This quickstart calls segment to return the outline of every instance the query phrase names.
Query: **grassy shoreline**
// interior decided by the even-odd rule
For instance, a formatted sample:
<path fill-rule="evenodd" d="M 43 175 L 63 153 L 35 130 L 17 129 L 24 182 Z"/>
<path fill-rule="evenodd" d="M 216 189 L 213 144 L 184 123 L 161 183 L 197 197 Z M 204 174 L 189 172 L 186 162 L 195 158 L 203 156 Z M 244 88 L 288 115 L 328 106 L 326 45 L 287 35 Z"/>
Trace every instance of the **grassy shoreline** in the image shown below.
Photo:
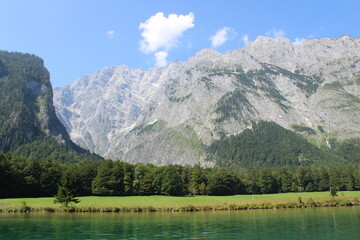
<path fill-rule="evenodd" d="M 0 199 L 0 213 L 23 212 L 184 212 L 207 211 L 230 210 L 269 209 L 297 208 L 320 207 L 347 206 L 360 206 L 360 191 L 350 191 L 348 192 L 339 192 L 339 197 L 329 197 L 329 192 L 293 193 L 270 194 L 258 195 L 211 196 L 181 197 L 159 196 L 140 196 L 118 197 L 97 197 L 93 196 L 87 197 L 79 197 L 81 203 L 65 208 L 53 203 L 54 198 L 26 198 Z"/>

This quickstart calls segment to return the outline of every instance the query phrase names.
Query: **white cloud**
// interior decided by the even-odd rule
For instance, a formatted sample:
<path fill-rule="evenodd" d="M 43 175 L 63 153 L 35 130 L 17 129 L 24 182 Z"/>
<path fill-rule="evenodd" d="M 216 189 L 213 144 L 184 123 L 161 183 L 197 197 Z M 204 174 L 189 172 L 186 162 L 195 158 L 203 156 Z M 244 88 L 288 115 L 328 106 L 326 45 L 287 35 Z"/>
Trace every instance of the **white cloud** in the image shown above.
<path fill-rule="evenodd" d="M 245 44 L 246 45 L 249 41 L 249 36 L 247 34 L 243 36 L 242 39 Z"/>
<path fill-rule="evenodd" d="M 110 30 L 108 31 L 107 31 L 106 35 L 110 36 L 108 37 L 113 37 L 115 33 L 115 31 L 114 30 Z"/>
<path fill-rule="evenodd" d="M 155 53 L 156 63 L 155 65 L 158 67 L 163 67 L 167 65 L 167 59 L 168 53 L 164 51 L 160 51 Z"/>
<path fill-rule="evenodd" d="M 234 37 L 235 37 L 236 33 L 234 29 L 229 27 L 225 27 L 219 30 L 218 30 L 214 36 L 210 37 L 211 43 L 212 41 L 212 47 L 216 48 L 223 44 L 230 39 Z"/>
<path fill-rule="evenodd" d="M 280 29 L 278 29 L 274 27 L 274 28 L 267 32 L 266 35 L 274 38 L 284 37 L 286 35 L 284 31 Z"/>
<path fill-rule="evenodd" d="M 298 46 L 302 44 L 304 40 L 304 38 L 300 38 L 296 37 L 294 42 L 292 43 L 297 46 Z"/>
<path fill-rule="evenodd" d="M 139 28 L 141 30 L 143 30 L 141 34 L 143 38 L 140 42 L 140 50 L 146 54 L 157 51 L 160 49 L 167 51 L 174 47 L 176 47 L 178 43 L 178 39 L 186 30 L 194 27 L 194 14 L 190 13 L 187 15 L 182 15 L 170 14 L 166 18 L 162 12 L 158 12 L 153 16 L 148 19 L 145 23 L 140 23 Z"/>

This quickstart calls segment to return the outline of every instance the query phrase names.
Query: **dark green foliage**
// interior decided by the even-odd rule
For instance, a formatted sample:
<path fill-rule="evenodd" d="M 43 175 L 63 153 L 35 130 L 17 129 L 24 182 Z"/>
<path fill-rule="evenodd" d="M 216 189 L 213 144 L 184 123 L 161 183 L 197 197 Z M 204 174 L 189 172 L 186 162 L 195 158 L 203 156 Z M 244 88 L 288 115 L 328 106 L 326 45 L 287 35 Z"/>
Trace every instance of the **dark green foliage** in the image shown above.
<path fill-rule="evenodd" d="M 266 96 L 272 99 L 286 112 L 287 112 L 291 107 L 283 103 L 287 101 L 287 99 L 283 97 L 279 91 L 274 87 L 272 88 L 261 88 L 267 92 Z"/>
<path fill-rule="evenodd" d="M 219 100 L 217 108 L 215 110 L 220 116 L 220 117 L 216 119 L 216 122 L 220 123 L 226 120 L 230 120 L 232 118 L 239 120 L 243 118 L 245 112 L 251 112 L 253 111 L 252 107 L 250 103 L 247 99 L 244 93 L 240 90 L 236 90 L 234 91 L 226 94 Z"/>
<path fill-rule="evenodd" d="M 336 188 L 332 187 L 330 189 L 330 196 L 335 197 L 337 196 L 337 192 Z"/>
<path fill-rule="evenodd" d="M 259 171 L 258 184 L 260 191 L 263 194 L 276 192 L 277 190 L 276 181 L 272 174 L 271 170 L 267 168 L 261 168 Z"/>
<path fill-rule="evenodd" d="M 293 176 L 291 172 L 291 169 L 283 167 L 284 168 L 280 168 L 279 171 L 275 172 L 274 174 L 276 177 L 276 181 L 278 186 L 279 192 L 290 192 L 293 182 Z"/>
<path fill-rule="evenodd" d="M 207 193 L 206 189 L 206 185 L 207 185 L 205 176 L 200 167 L 194 167 L 192 170 L 190 175 L 189 190 L 193 195 L 199 195 L 197 194 L 203 195 Z"/>
<path fill-rule="evenodd" d="M 225 137 L 212 143 L 207 150 L 209 159 L 214 159 L 219 166 L 229 166 L 235 164 L 245 167 L 256 166 L 264 166 L 307 165 L 317 163 L 329 162 L 334 162 L 337 158 L 327 153 L 325 153 L 307 141 L 301 136 L 289 130 L 283 128 L 275 123 L 262 121 L 258 123 L 252 122 L 252 129 L 246 129 L 240 134 L 236 136 Z"/>
<path fill-rule="evenodd" d="M 360 190 L 360 164 L 355 164 L 328 166 L 272 167 L 258 167 L 247 169 L 238 167 L 234 165 L 230 168 L 206 168 L 175 165 L 161 166 L 157 167 L 150 164 L 131 164 L 118 161 L 111 161 L 72 163 L 61 163 L 28 159 L 15 156 L 0 154 L 0 198 L 17 197 L 50 197 L 56 195 L 60 203 L 68 204 L 78 196 L 93 195 L 115 196 L 130 195 L 161 195 L 180 196 L 194 194 L 228 195 L 233 194 L 252 194 L 286 192 L 313 191 L 329 191 L 331 187 L 338 191 L 349 190 Z"/>
<path fill-rule="evenodd" d="M 273 65 L 267 64 L 261 64 L 263 65 L 263 69 L 259 71 L 254 72 L 254 74 L 263 78 L 266 78 L 266 75 L 282 75 L 291 79 L 295 85 L 305 91 L 308 96 L 316 92 L 319 86 L 319 84 L 323 82 L 323 81 L 320 77 L 316 76 L 311 76 L 303 75 L 298 72 L 291 72 L 287 70 Z"/>
<path fill-rule="evenodd" d="M 7 75 L 8 73 L 8 72 L 5 65 L 1 59 L 0 61 L 0 78 L 1 78 Z"/>
<path fill-rule="evenodd" d="M 163 172 L 162 173 L 162 177 L 161 190 L 162 194 L 166 195 L 177 196 L 184 195 L 183 188 L 183 182 L 181 176 L 182 166 L 174 165 L 169 165 L 165 167 Z"/>
<path fill-rule="evenodd" d="M 123 181 L 124 189 L 124 195 L 132 195 L 133 193 L 133 189 L 134 171 L 134 165 L 130 164 L 125 162 L 124 165 L 124 183 Z"/>
<path fill-rule="evenodd" d="M 235 180 L 231 173 L 228 169 L 224 168 L 220 168 L 211 174 L 211 175 L 209 179 L 209 183 L 208 188 L 209 194 L 214 195 L 228 195 L 235 194 L 237 191 L 236 187 Z"/>
<path fill-rule="evenodd" d="M 57 163 L 46 161 L 42 161 L 31 159 L 25 159 L 20 157 L 12 156 L 8 154 L 6 155 L 0 154 L 0 197 L 18 197 L 23 196 L 34 197 L 51 196 L 56 193 L 61 175 L 61 171 L 60 167 Z"/>
<path fill-rule="evenodd" d="M 50 137 L 45 137 L 42 139 L 36 140 L 18 147 L 17 149 L 13 151 L 14 154 L 28 158 L 43 159 L 51 161 L 56 161 L 64 163 L 67 162 L 71 163 L 85 161 L 89 160 L 94 161 L 98 161 L 102 159 L 99 155 L 93 154 L 86 150 L 81 148 L 74 144 L 68 145 L 58 143 L 54 138 Z"/>
<path fill-rule="evenodd" d="M 248 76 L 244 71 L 242 71 L 235 75 L 235 79 L 234 83 L 239 87 L 244 86 L 249 87 L 251 89 L 255 89 L 257 88 L 253 80 L 250 78 Z"/>
<path fill-rule="evenodd" d="M 263 64 L 263 69 L 256 71 L 249 71 L 247 74 L 248 77 L 252 79 L 256 79 L 264 84 L 258 88 L 268 92 L 267 96 L 273 99 L 286 111 L 289 107 L 283 103 L 287 100 L 281 95 L 274 84 L 269 77 L 269 75 L 282 75 L 288 78 L 290 78 L 295 85 L 304 91 L 307 96 L 309 96 L 315 93 L 319 87 L 319 86 L 323 81 L 322 79 L 316 76 L 310 76 L 299 74 L 299 72 L 291 72 L 282 68 L 275 66 L 267 64 Z"/>
<path fill-rule="evenodd" d="M 87 151 L 79 147 L 72 142 L 64 127 L 60 122 L 56 116 L 52 101 L 53 94 L 51 85 L 49 73 L 45 67 L 42 59 L 33 55 L 18 53 L 11 53 L 4 51 L 0 51 L 0 152 L 10 152 L 28 158 L 33 158 L 59 161 L 60 162 L 72 162 L 79 161 L 83 159 L 101 160 L 102 158 Z M 59 143 L 60 140 L 65 143 Z"/>
<path fill-rule="evenodd" d="M 331 83 L 325 83 L 323 86 L 324 89 L 329 90 L 339 91 L 340 90 L 344 90 L 343 87 L 342 87 L 340 82 L 336 81 L 335 81 Z"/>
<path fill-rule="evenodd" d="M 318 130 L 322 133 L 326 132 L 325 131 L 322 126 L 317 126 Z"/>
<path fill-rule="evenodd" d="M 139 195 L 150 195 L 154 193 L 154 186 L 153 181 L 154 183 L 155 176 L 153 172 L 153 169 L 149 169 L 145 174 L 141 180 L 140 182 L 139 191 L 138 190 Z"/>
<path fill-rule="evenodd" d="M 46 98 L 46 94 L 42 94 L 31 90 L 42 85 L 46 86 L 50 86 L 49 79 L 49 72 L 44 68 L 42 59 L 33 55 L 16 53 L 11 53 L 0 51 L 0 60 L 3 64 L 3 68 L 7 68 L 4 75 L 4 70 L 0 82 L 0 91 L 1 95 L 0 102 L 0 150 L 6 152 L 14 150 L 20 146 L 42 136 L 42 130 L 35 124 L 36 114 L 39 109 L 36 105 L 38 96 Z"/>
<path fill-rule="evenodd" d="M 306 126 L 295 124 L 290 127 L 293 128 L 295 131 L 309 134 L 316 134 L 316 132 L 311 128 Z"/>
<path fill-rule="evenodd" d="M 97 162 L 91 162 L 86 161 L 75 164 L 70 165 L 77 173 L 77 175 L 79 179 L 79 188 L 78 195 L 81 196 L 87 196 L 92 195 L 92 182 L 94 178 L 95 178 L 97 174 L 98 164 Z"/>
<path fill-rule="evenodd" d="M 294 190 L 300 192 L 304 192 L 309 183 L 311 183 L 311 174 L 308 168 L 301 166 L 297 168 L 293 177 L 293 182 L 296 187 Z"/>
<path fill-rule="evenodd" d="M 302 75 L 298 73 L 294 73 L 281 68 L 278 68 L 277 71 L 281 73 L 283 75 L 288 77 L 292 79 L 295 84 L 296 85 L 300 88 L 306 92 L 307 96 L 309 96 L 315 93 L 319 87 L 319 84 L 323 82 L 324 81 L 320 78 L 316 76 L 312 76 Z"/>
<path fill-rule="evenodd" d="M 136 194 L 141 195 L 148 195 L 152 193 L 153 191 L 153 184 L 154 176 L 152 171 L 153 167 L 153 165 L 147 164 L 149 165 L 140 164 L 136 164 L 135 168 L 134 169 L 133 192 Z"/>
<path fill-rule="evenodd" d="M 200 79 L 208 89 L 212 89 L 212 77 L 218 76 L 219 77 L 226 75 L 233 78 L 233 81 L 236 86 L 235 90 L 226 94 L 218 101 L 216 111 L 221 116 L 215 121 L 219 123 L 233 118 L 237 120 L 242 119 L 247 112 L 251 114 L 254 110 L 251 105 L 245 93 L 246 92 L 256 95 L 258 95 L 257 90 L 262 90 L 266 96 L 276 103 L 286 112 L 292 107 L 287 105 L 288 100 L 283 96 L 273 81 L 271 76 L 276 76 L 281 75 L 288 78 L 308 96 L 314 94 L 323 80 L 316 76 L 308 76 L 288 71 L 279 67 L 267 64 L 262 64 L 262 69 L 254 71 L 249 71 L 246 73 L 238 66 L 236 70 L 229 68 L 219 68 L 207 69 L 209 73 L 208 76 Z M 258 84 L 254 85 L 256 81 Z"/>
<path fill-rule="evenodd" d="M 96 195 L 108 196 L 119 195 L 124 195 L 124 168 L 122 162 L 114 162 L 110 160 L 106 160 L 101 162 L 97 170 L 97 174 L 92 183 L 92 193 Z"/>
<path fill-rule="evenodd" d="M 18 193 L 18 189 L 20 185 L 21 179 L 20 174 L 15 168 L 15 163 L 13 163 L 12 158 L 10 155 L 6 155 L 0 154 L 0 197 L 16 197 Z"/>
<path fill-rule="evenodd" d="M 63 173 L 57 193 L 55 197 L 54 203 L 59 203 L 65 207 L 68 207 L 69 202 L 70 203 L 78 203 L 79 199 L 76 198 L 77 194 L 79 191 L 79 179 L 76 175 L 76 172 L 70 169 L 68 169 Z"/>
<path fill-rule="evenodd" d="M 326 191 L 329 187 L 330 178 L 329 180 L 329 174 L 326 168 L 325 167 L 321 167 L 318 171 L 319 180 L 318 185 L 318 190 L 321 191 Z"/>
<path fill-rule="evenodd" d="M 353 162 L 360 163 L 360 139 L 351 139 L 340 142 L 334 140 L 330 143 L 332 147 L 331 150 L 334 153 L 343 157 L 350 162 Z"/>

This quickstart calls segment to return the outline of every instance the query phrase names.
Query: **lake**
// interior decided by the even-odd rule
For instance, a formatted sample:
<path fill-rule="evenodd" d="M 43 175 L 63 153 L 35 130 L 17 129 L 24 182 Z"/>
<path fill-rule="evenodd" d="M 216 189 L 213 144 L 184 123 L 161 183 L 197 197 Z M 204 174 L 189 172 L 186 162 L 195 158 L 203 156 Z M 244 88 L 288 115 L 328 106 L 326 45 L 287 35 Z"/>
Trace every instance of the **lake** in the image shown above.
<path fill-rule="evenodd" d="M 62 213 L 7 213 L 0 214 L 0 239 L 104 239 L 356 239 L 360 239 L 360 207 L 338 207 L 333 208 L 290 209 L 270 210 L 252 210 L 184 213 Z"/>

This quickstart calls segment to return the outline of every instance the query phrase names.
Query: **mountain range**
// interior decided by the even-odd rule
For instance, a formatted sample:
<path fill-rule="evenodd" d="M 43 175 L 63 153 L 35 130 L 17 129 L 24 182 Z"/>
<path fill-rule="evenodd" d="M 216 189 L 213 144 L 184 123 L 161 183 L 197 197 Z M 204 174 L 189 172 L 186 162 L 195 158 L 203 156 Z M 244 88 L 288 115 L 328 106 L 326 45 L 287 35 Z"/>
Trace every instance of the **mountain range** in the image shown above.
<path fill-rule="evenodd" d="M 54 89 L 54 103 L 57 115 L 74 142 L 80 146 L 105 158 L 130 162 L 152 163 L 157 165 L 172 164 L 199 164 L 211 166 L 225 161 L 242 165 L 251 165 L 255 155 L 259 165 L 265 163 L 270 164 L 280 157 L 273 152 L 286 148 L 292 151 L 286 154 L 288 163 L 298 165 L 309 162 L 344 161 L 359 161 L 352 156 L 360 149 L 360 39 L 345 35 L 339 38 L 306 39 L 299 45 L 295 45 L 287 38 L 270 38 L 261 36 L 241 49 L 232 50 L 223 54 L 211 49 L 202 50 L 185 62 L 174 62 L 165 67 L 152 68 L 146 71 L 125 66 L 110 66 L 90 75 L 80 77 L 70 85 Z M 259 136 L 266 136 L 267 141 L 260 140 Z M 247 143 L 238 139 L 248 139 Z"/>

